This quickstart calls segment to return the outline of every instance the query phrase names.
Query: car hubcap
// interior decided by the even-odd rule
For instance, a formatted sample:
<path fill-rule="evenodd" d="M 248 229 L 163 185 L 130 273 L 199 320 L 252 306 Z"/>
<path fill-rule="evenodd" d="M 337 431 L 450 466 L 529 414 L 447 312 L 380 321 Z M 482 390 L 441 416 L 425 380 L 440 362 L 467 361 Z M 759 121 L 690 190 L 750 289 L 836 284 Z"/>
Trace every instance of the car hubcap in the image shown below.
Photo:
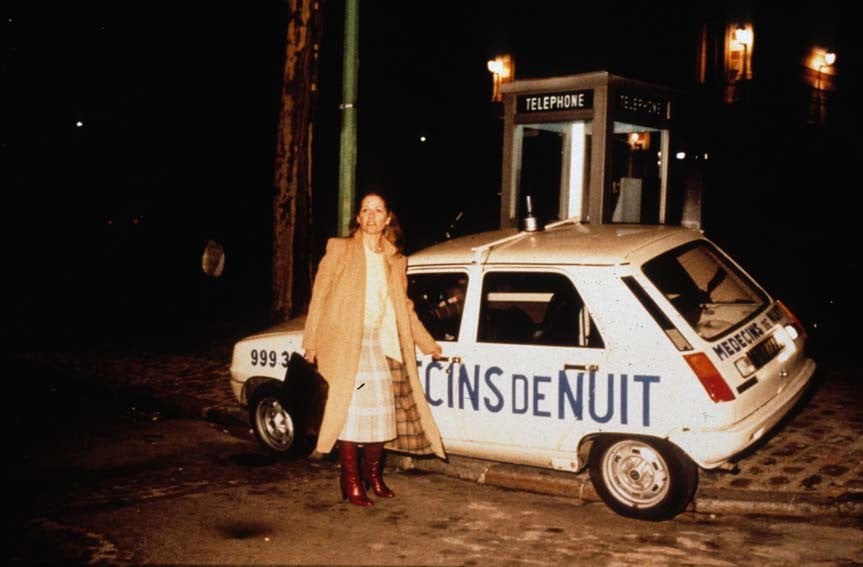
<path fill-rule="evenodd" d="M 260 404 L 257 416 L 258 420 L 259 430 L 264 432 L 266 441 L 271 447 L 277 450 L 284 450 L 292 445 L 294 437 L 294 427 L 290 416 L 284 409 L 277 399 L 269 399 Z"/>
<path fill-rule="evenodd" d="M 649 507 L 659 502 L 668 494 L 670 480 L 668 468 L 661 456 L 649 446 L 635 441 L 628 440 L 616 443 L 607 451 L 605 459 L 605 475 L 609 488 L 615 497 L 633 507 Z"/>

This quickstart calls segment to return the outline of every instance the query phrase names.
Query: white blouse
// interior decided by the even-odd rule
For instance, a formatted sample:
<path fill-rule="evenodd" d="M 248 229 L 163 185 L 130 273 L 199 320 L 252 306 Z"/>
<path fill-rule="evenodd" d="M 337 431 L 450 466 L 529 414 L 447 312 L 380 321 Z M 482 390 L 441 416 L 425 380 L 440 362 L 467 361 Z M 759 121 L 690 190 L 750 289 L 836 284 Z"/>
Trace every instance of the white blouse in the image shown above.
<path fill-rule="evenodd" d="M 388 293 L 387 275 L 383 253 L 375 253 L 364 246 L 366 263 L 365 326 L 379 329 L 381 345 L 385 355 L 402 363 L 402 358 L 399 346 L 394 309 Z"/>

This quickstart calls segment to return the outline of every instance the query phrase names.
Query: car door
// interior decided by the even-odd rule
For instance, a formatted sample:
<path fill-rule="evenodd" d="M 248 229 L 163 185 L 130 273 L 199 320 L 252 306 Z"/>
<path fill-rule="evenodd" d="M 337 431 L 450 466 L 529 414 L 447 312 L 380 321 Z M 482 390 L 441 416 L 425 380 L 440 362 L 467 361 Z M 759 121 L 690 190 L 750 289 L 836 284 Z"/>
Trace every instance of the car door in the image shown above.
<path fill-rule="evenodd" d="M 488 268 L 477 285 L 476 309 L 468 313 L 473 319 L 464 322 L 461 339 L 451 350 L 447 388 L 441 392 L 452 411 L 458 413 L 463 430 L 463 439 L 458 451 L 478 457 L 548 466 L 550 457 L 556 452 L 574 452 L 586 418 L 591 422 L 602 421 L 611 409 L 591 400 L 588 391 L 596 377 L 590 373 L 600 366 L 605 356 L 602 337 L 579 294 L 574 282 L 564 270 L 529 270 Z"/>
<path fill-rule="evenodd" d="M 461 412 L 452 406 L 451 397 L 446 394 L 451 387 L 451 366 L 452 354 L 464 351 L 463 342 L 469 331 L 464 321 L 471 321 L 472 316 L 466 313 L 476 312 L 472 302 L 467 301 L 470 279 L 468 272 L 463 269 L 412 270 L 408 275 L 408 293 L 414 304 L 414 308 L 420 320 L 442 347 L 444 357 L 437 361 L 417 350 L 417 361 L 420 380 L 437 425 L 446 447 L 462 442 L 464 435 Z"/>

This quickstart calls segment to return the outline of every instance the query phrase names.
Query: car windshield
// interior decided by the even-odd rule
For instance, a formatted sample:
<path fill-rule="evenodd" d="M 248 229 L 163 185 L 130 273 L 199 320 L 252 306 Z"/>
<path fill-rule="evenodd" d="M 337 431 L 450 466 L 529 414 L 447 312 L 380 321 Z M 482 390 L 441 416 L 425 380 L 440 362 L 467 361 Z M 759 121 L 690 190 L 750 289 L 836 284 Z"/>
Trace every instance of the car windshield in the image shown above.
<path fill-rule="evenodd" d="M 669 251 L 645 263 L 643 270 L 645 274 L 700 336 L 708 340 L 713 340 L 744 323 L 766 305 L 768 298 L 759 286 L 707 241 L 698 241 Z"/>

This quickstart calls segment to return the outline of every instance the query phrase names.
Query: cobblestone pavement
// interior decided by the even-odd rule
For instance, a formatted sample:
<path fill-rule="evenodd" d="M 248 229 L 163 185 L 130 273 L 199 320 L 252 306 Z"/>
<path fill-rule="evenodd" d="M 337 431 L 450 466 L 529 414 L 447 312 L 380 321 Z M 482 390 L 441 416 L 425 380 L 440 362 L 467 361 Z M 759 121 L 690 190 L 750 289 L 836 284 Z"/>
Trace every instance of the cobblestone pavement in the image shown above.
<path fill-rule="evenodd" d="M 816 386 L 807 400 L 776 432 L 739 460 L 737 472 L 702 471 L 693 507 L 698 512 L 734 512 L 791 515 L 833 514 L 863 516 L 863 389 L 854 383 L 848 372 L 822 367 L 816 373 Z M 16 355 L 36 368 L 43 367 L 75 373 L 121 385 L 148 387 L 156 399 L 170 401 L 170 406 L 183 408 L 194 417 L 218 421 L 223 420 L 248 424 L 246 411 L 237 405 L 229 386 L 230 341 L 203 352 L 188 354 L 150 352 L 128 353 L 92 352 L 65 354 L 34 352 Z M 577 476 L 574 484 L 572 475 L 509 465 L 497 468 L 490 476 L 488 466 L 474 476 L 488 483 L 496 474 L 500 484 L 529 490 L 567 492 L 587 499 L 594 498 L 586 472 Z M 477 466 L 461 459 L 451 459 L 451 465 L 431 464 L 429 470 L 470 477 Z M 567 489 L 554 490 L 565 481 Z"/>

